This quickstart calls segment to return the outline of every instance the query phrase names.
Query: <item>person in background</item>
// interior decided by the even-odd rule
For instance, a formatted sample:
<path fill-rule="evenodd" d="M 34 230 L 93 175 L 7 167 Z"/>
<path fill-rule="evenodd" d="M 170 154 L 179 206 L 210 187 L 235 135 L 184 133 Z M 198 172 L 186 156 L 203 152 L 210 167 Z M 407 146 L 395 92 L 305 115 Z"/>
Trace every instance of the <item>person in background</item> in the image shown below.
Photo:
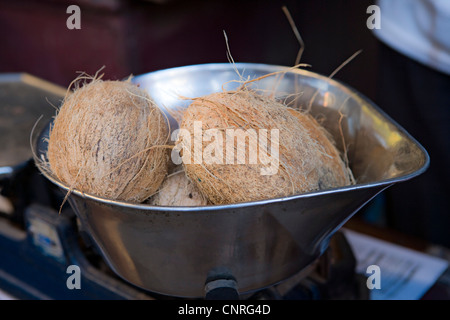
<path fill-rule="evenodd" d="M 381 16 L 380 28 L 372 30 L 380 45 L 380 68 L 378 76 L 376 102 L 381 108 L 424 146 L 430 157 L 430 166 L 425 173 L 409 181 L 393 186 L 385 191 L 386 225 L 400 231 L 423 239 L 432 243 L 450 247 L 450 0 L 378 0 Z"/>

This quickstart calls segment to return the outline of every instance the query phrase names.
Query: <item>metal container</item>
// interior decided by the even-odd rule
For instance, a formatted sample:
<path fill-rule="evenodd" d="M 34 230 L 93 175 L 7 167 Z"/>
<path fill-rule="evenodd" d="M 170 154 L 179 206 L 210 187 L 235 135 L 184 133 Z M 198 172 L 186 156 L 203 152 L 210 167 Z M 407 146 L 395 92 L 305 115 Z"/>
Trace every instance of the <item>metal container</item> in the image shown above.
<path fill-rule="evenodd" d="M 281 96 L 297 93 L 291 103 L 307 108 L 311 104 L 313 114 L 322 119 L 325 127 L 331 132 L 341 150 L 346 150 L 351 168 L 357 180 L 356 185 L 274 199 L 217 206 L 187 207 L 161 207 L 108 200 L 76 191 L 71 192 L 69 199 L 71 205 L 106 261 L 119 276 L 137 286 L 161 294 L 180 297 L 203 297 L 206 277 L 224 272 L 236 278 L 238 291 L 243 294 L 276 284 L 294 275 L 315 261 L 325 250 L 332 235 L 363 206 L 381 191 L 395 183 L 408 180 L 424 172 L 429 164 L 429 157 L 421 145 L 369 100 L 348 86 L 313 72 L 263 64 L 240 63 L 195 65 L 163 70 L 137 76 L 132 80 L 146 89 L 159 105 L 167 110 L 177 107 L 186 107 L 190 101 L 179 100 L 179 96 L 194 97 L 230 88 L 239 85 L 235 80 L 253 78 L 273 72 L 285 71 L 253 83 L 257 88 Z M 47 147 L 45 138 L 48 134 L 48 126 L 37 141 L 37 157 L 45 156 Z M 45 176 L 67 193 L 68 187 L 43 170 Z M 176 122 L 172 121 L 172 129 L 176 129 Z"/>

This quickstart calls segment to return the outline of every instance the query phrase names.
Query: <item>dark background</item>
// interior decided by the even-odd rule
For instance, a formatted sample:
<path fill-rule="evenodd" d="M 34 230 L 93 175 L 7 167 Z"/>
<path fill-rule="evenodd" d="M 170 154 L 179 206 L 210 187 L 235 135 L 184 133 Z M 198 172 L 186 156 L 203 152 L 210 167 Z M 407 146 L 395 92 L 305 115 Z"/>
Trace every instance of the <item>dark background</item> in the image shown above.
<path fill-rule="evenodd" d="M 187 0 L 156 1 L 126 0 L 52 0 L 33 1 L 26 0 L 6 1 L 0 0 L 0 72 L 26 72 L 66 87 L 77 75 L 77 70 L 93 74 L 104 65 L 105 78 L 115 79 L 161 69 L 185 65 L 215 62 L 227 62 L 225 41 L 223 31 L 227 33 L 232 54 L 236 62 L 253 62 L 292 66 L 300 46 L 281 8 L 286 4 L 305 43 L 305 49 L 302 62 L 313 65 L 311 70 L 328 75 L 343 62 L 359 49 L 364 50 L 362 54 L 336 76 L 373 99 L 375 90 L 376 56 L 375 39 L 365 25 L 368 15 L 365 9 L 375 1 L 357 0 L 300 0 L 296 1 L 250 0 L 229 0 L 225 1 Z M 70 4 L 77 4 L 81 10 L 81 30 L 68 30 L 65 22 L 70 15 L 65 12 Z"/>

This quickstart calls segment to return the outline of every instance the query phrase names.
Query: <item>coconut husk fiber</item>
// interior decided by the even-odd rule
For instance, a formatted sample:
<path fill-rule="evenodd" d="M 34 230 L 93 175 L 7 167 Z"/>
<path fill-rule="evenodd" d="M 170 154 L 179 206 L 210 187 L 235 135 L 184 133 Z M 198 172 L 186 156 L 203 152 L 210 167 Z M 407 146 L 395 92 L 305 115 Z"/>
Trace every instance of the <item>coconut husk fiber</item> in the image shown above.
<path fill-rule="evenodd" d="M 302 126 L 307 130 L 309 135 L 317 144 L 321 165 L 317 167 L 317 172 L 319 184 L 319 190 L 323 190 L 347 185 L 354 184 L 355 180 L 352 172 L 348 165 L 344 159 L 346 155 L 342 154 L 336 147 L 333 138 L 325 128 L 318 123 L 316 119 L 312 117 L 309 113 L 303 112 L 299 110 L 289 108 L 288 111 L 297 118 Z"/>
<path fill-rule="evenodd" d="M 50 133 L 47 156 L 51 173 L 69 187 L 90 194 L 109 199 L 141 203 L 158 189 L 167 174 L 168 162 L 168 151 L 164 146 L 168 139 L 169 128 L 166 118 L 146 92 L 129 81 L 104 81 L 100 79 L 93 79 L 81 86 L 76 86 L 74 90 L 66 96 L 56 116 Z"/>
<path fill-rule="evenodd" d="M 180 128 L 188 131 L 194 136 L 194 121 L 201 121 L 203 134 L 208 129 L 215 128 L 219 130 L 225 141 L 227 129 L 255 130 L 266 129 L 268 138 L 266 142 L 256 138 L 248 139 L 245 154 L 246 163 L 238 165 L 237 152 L 227 154 L 225 145 L 222 150 L 223 158 L 234 160 L 234 164 L 209 161 L 208 157 L 216 157 L 220 150 L 215 153 L 205 153 L 204 151 L 211 146 L 211 140 L 201 142 L 203 158 L 201 163 L 195 163 L 194 138 L 189 141 L 187 137 L 180 135 L 177 144 L 183 159 L 183 165 L 187 175 L 213 204 L 226 204 L 282 197 L 312 191 L 344 186 L 352 183 L 349 170 L 332 142 L 324 130 L 313 118 L 290 108 L 273 98 L 258 93 L 242 85 L 238 90 L 225 91 L 195 98 L 184 113 Z M 279 165 L 276 174 L 261 174 L 261 168 L 267 168 L 267 158 L 263 155 L 270 155 L 270 147 L 277 142 L 279 147 Z M 249 162 L 250 150 L 258 150 L 258 162 Z M 279 141 L 273 140 L 270 133 L 273 128 L 279 131 Z"/>

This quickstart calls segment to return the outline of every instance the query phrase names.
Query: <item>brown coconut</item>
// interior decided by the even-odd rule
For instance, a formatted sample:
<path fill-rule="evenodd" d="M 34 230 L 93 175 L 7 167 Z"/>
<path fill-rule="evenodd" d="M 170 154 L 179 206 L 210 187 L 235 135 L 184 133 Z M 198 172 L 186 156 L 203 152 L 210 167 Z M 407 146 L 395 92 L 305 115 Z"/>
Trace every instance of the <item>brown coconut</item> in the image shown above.
<path fill-rule="evenodd" d="M 54 121 L 50 134 L 47 155 L 51 173 L 72 189 L 109 199 L 136 202 L 142 202 L 158 189 L 167 173 L 168 161 L 168 153 L 164 146 L 168 138 L 168 125 L 165 117 L 146 92 L 129 81 L 104 81 L 96 79 L 77 88 L 66 97 Z"/>
<path fill-rule="evenodd" d="M 343 156 L 336 147 L 333 138 L 325 128 L 318 123 L 316 119 L 309 114 L 301 111 L 289 108 L 288 111 L 298 119 L 301 125 L 307 130 L 309 135 L 316 143 L 317 151 L 318 151 L 321 165 L 317 167 L 316 173 L 317 175 L 319 191 L 321 190 L 348 185 L 354 183 L 354 178 L 352 172 L 343 159 Z"/>
<path fill-rule="evenodd" d="M 236 152 L 232 154 L 226 154 L 226 148 L 221 149 L 225 157 L 234 157 L 234 164 L 208 161 L 208 157 L 217 156 L 213 153 L 203 154 L 202 163 L 195 163 L 194 140 L 181 135 L 177 142 L 177 147 L 182 155 L 186 174 L 209 199 L 213 204 L 226 204 L 280 197 L 352 184 L 348 169 L 333 144 L 315 121 L 311 117 L 299 114 L 272 98 L 262 95 L 244 87 L 236 91 L 225 91 L 193 99 L 183 116 L 180 128 L 188 131 L 194 137 L 194 121 L 202 121 L 202 135 L 207 130 L 213 128 L 219 129 L 223 134 L 223 139 L 226 140 L 226 129 L 262 129 L 270 130 L 279 129 L 279 166 L 276 174 L 262 175 L 260 170 L 268 165 L 259 157 L 265 153 L 258 153 L 258 163 L 248 161 L 244 164 L 237 164 Z M 268 144 L 263 146 L 258 139 L 248 139 L 247 145 L 256 144 L 257 148 L 266 146 L 267 154 L 271 154 L 269 145 L 277 142 L 269 139 Z M 211 141 L 200 141 L 203 152 L 211 147 Z M 246 160 L 250 160 L 249 155 L 250 147 L 245 150 Z"/>
<path fill-rule="evenodd" d="M 157 193 L 150 198 L 149 204 L 159 206 L 202 206 L 208 204 L 207 198 L 204 196 L 193 182 L 189 180 L 181 166 L 179 170 L 167 176 Z"/>

